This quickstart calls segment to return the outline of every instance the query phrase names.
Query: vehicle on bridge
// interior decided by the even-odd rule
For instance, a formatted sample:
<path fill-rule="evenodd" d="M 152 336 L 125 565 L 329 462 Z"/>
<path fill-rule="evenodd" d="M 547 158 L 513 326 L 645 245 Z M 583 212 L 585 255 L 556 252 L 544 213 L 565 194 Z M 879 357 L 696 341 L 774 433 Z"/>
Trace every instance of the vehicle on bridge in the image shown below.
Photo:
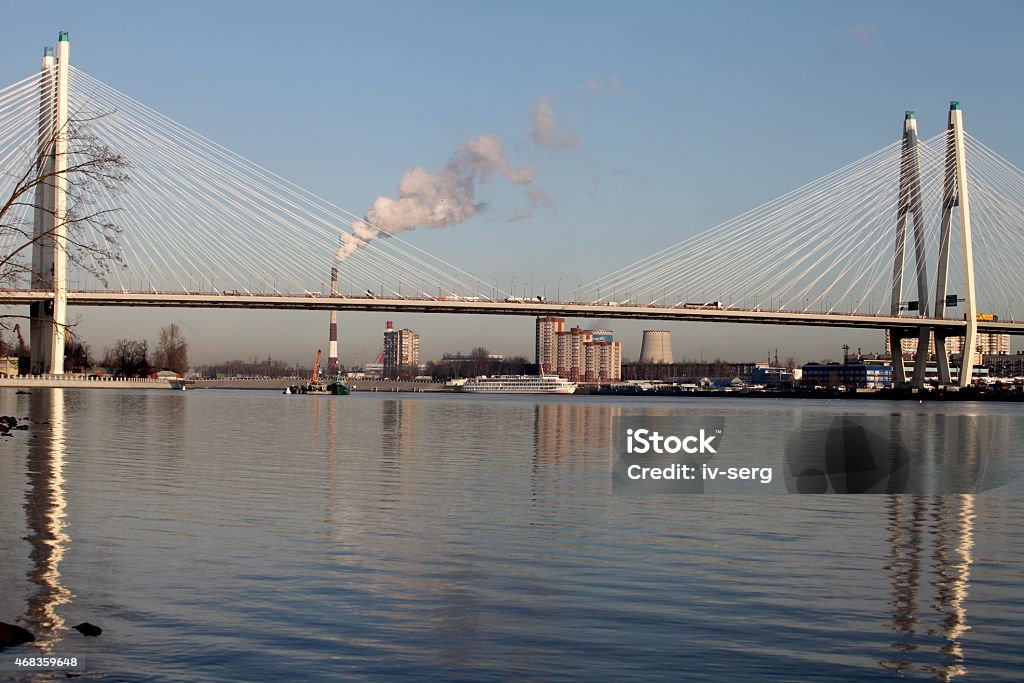
<path fill-rule="evenodd" d="M 699 303 L 690 302 L 682 304 L 682 308 L 694 310 L 724 310 L 724 308 L 720 301 L 711 301 L 713 302 Z"/>
<path fill-rule="evenodd" d="M 546 303 L 547 301 L 546 297 L 541 296 L 531 297 L 516 297 L 510 296 L 505 298 L 505 303 Z"/>

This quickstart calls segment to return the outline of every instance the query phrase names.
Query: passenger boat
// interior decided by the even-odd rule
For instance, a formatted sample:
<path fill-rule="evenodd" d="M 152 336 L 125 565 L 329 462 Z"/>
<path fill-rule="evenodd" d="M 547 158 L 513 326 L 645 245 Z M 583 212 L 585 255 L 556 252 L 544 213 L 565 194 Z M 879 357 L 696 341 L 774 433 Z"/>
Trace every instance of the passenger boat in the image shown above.
<path fill-rule="evenodd" d="M 576 389 L 576 383 L 551 375 L 501 375 L 499 376 L 483 376 L 468 380 L 458 388 L 459 391 L 469 393 L 518 394 L 573 394 Z"/>

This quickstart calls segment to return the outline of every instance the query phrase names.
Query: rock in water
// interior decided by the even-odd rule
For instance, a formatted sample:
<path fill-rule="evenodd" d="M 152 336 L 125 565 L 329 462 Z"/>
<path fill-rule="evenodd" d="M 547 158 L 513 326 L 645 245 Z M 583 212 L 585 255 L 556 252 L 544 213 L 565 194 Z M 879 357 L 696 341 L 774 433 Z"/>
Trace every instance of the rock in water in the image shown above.
<path fill-rule="evenodd" d="M 99 636 L 102 632 L 102 628 L 99 627 L 88 622 L 84 622 L 73 627 L 74 629 L 78 631 L 83 635 L 92 637 Z"/>
<path fill-rule="evenodd" d="M 35 641 L 36 639 L 34 635 L 25 629 L 15 625 L 2 622 L 0 622 L 0 650 L 4 647 L 21 645 L 22 644 Z"/>

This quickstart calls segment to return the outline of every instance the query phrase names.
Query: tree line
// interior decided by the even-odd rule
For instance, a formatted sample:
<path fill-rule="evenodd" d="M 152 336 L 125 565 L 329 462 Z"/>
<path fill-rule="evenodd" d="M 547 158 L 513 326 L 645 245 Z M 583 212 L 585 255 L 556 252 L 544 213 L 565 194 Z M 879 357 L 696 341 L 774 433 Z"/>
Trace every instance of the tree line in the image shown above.
<path fill-rule="evenodd" d="M 438 380 L 444 380 L 470 378 L 485 375 L 509 375 L 536 374 L 536 364 L 530 362 L 524 356 L 514 356 L 506 358 L 493 358 L 487 349 L 482 347 L 477 347 L 472 350 L 469 355 L 464 356 L 460 353 L 456 354 L 444 354 L 441 360 L 430 361 L 426 364 L 427 374 Z"/>
<path fill-rule="evenodd" d="M 267 377 L 276 378 L 300 376 L 307 377 L 313 372 L 310 367 L 302 367 L 279 360 L 273 360 L 269 357 L 265 360 L 230 360 L 195 367 L 195 372 L 203 378 L 214 379 L 221 377 Z"/>
<path fill-rule="evenodd" d="M 74 374 L 87 373 L 98 363 L 117 377 L 145 377 L 155 371 L 170 370 L 182 376 L 189 370 L 188 345 L 178 325 L 173 323 L 161 328 L 156 348 L 151 352 L 147 340 L 120 339 L 111 347 L 105 347 L 102 357 L 95 357 L 90 346 L 77 336 L 68 336 L 65 347 L 65 366 L 67 371 Z M 30 350 L 18 326 L 12 328 L 16 338 L 9 341 L 0 328 L 0 356 L 16 356 L 19 360 L 19 367 L 22 374 L 27 373 Z"/>
<path fill-rule="evenodd" d="M 111 347 L 106 347 L 100 364 L 109 370 L 117 377 L 144 377 L 154 372 L 165 370 L 170 370 L 179 375 L 185 375 L 189 368 L 188 355 L 188 344 L 179 326 L 172 322 L 160 330 L 156 347 L 151 354 L 147 340 L 120 339 Z"/>

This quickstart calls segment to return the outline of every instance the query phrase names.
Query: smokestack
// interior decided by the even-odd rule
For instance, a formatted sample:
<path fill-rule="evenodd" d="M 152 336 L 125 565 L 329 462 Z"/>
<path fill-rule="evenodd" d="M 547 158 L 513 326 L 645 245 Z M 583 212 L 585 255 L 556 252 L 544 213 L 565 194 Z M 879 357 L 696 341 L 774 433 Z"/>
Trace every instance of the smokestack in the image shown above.
<path fill-rule="evenodd" d="M 337 322 L 337 310 L 331 310 L 330 315 L 329 342 L 328 371 L 330 376 L 336 376 L 339 370 L 338 355 Z M 331 267 L 331 285 L 330 292 L 332 297 L 336 297 L 338 292 L 337 281 L 338 283 L 338 272 L 336 267 Z"/>
<path fill-rule="evenodd" d="M 671 342 L 671 332 L 667 330 L 644 330 L 640 357 L 639 362 L 643 364 L 673 364 L 673 358 Z"/>

